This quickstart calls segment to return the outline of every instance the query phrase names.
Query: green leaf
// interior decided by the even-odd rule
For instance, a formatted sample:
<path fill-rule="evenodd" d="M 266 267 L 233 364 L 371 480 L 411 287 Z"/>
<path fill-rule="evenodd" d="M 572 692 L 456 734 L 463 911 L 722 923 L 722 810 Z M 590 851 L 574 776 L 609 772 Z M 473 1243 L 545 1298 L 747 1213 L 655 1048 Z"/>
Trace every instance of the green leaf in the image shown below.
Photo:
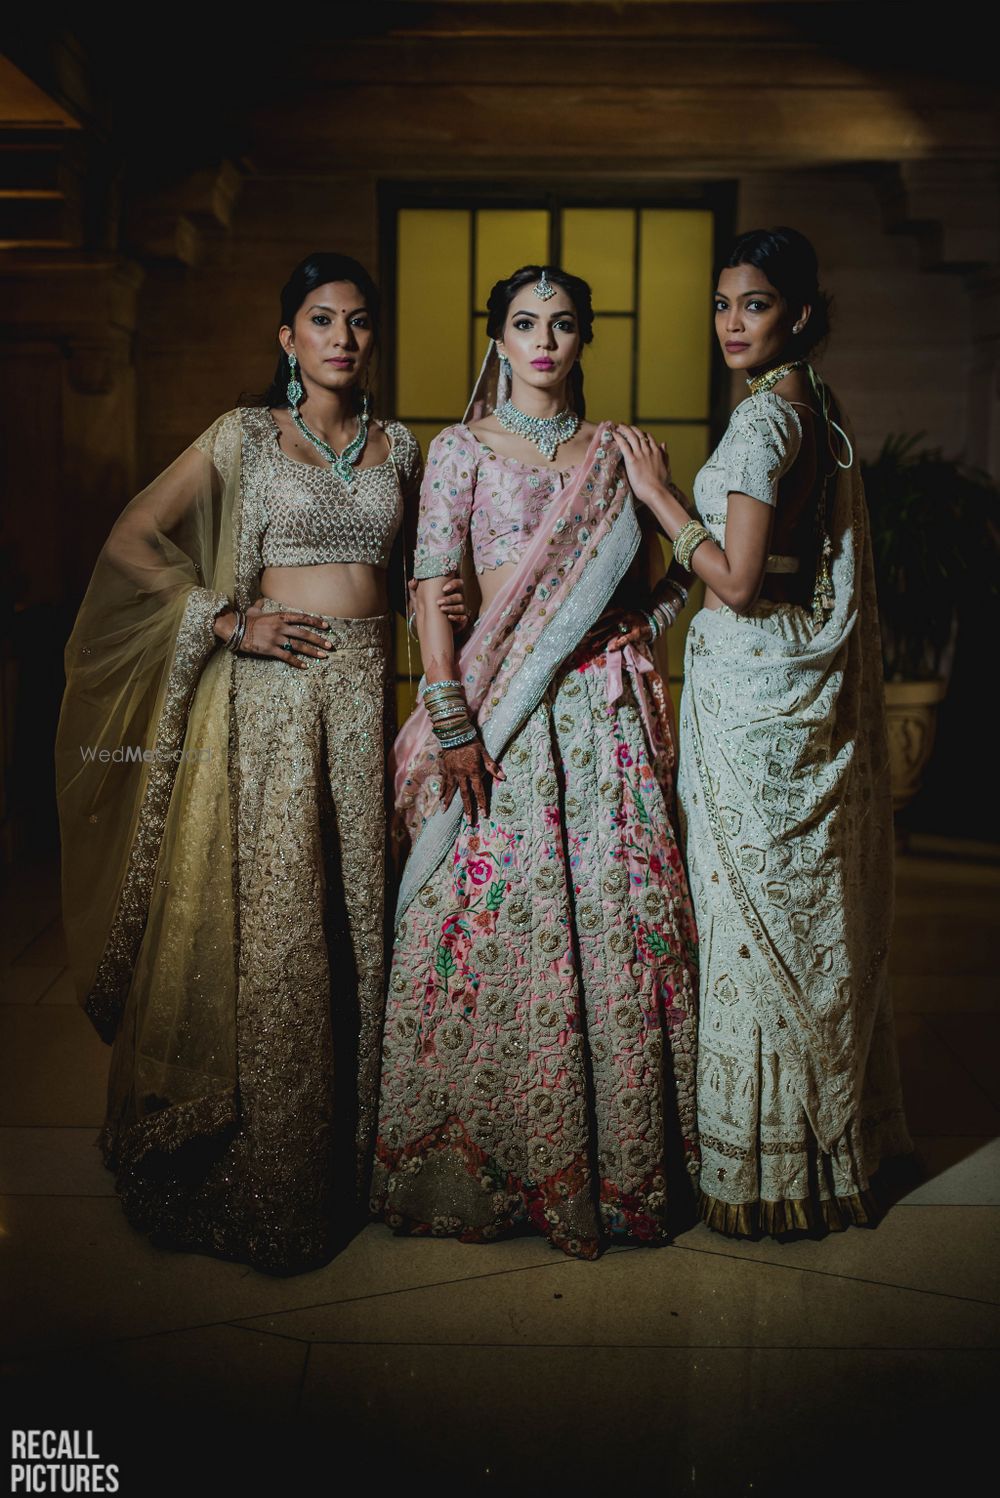
<path fill-rule="evenodd" d="M 486 909 L 491 912 L 498 910 L 503 903 L 506 893 L 506 883 L 503 879 L 491 882 L 488 892 L 486 902 Z"/>
<path fill-rule="evenodd" d="M 452 951 L 442 942 L 437 945 L 434 962 L 435 969 L 438 976 L 446 988 L 450 977 L 455 973 L 457 965 Z"/>
<path fill-rule="evenodd" d="M 668 955 L 670 951 L 669 944 L 662 934 L 654 930 L 647 933 L 646 938 L 646 944 L 650 952 L 656 956 L 661 956 Z"/>

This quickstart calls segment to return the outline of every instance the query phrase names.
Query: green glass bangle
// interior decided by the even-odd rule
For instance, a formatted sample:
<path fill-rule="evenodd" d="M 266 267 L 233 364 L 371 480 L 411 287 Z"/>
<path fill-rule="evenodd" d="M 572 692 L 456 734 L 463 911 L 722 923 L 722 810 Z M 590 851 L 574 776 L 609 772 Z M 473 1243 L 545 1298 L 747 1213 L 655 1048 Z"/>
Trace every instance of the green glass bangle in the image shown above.
<path fill-rule="evenodd" d="M 475 740 L 478 735 L 477 729 L 471 726 L 468 730 L 461 734 L 444 737 L 438 737 L 439 746 L 443 749 L 450 749 L 460 747 Z"/>

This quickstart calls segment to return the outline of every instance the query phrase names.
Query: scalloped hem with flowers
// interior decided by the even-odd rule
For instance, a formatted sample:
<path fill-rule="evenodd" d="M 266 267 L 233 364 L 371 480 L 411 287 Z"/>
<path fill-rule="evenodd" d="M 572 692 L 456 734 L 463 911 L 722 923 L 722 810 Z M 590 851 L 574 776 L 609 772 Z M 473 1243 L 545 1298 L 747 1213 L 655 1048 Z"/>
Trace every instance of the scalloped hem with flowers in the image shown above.
<path fill-rule="evenodd" d="M 659 1210 L 663 1200 L 664 1179 L 655 1175 L 627 1194 L 608 1181 L 601 1181 L 600 1195 L 608 1210 L 602 1214 L 603 1233 L 594 1234 L 589 1161 L 583 1160 L 539 1182 L 526 1182 L 502 1171 L 495 1160 L 472 1142 L 457 1119 L 443 1126 L 417 1147 L 381 1163 L 387 1179 L 388 1202 L 381 1214 L 388 1226 L 401 1236 L 453 1236 L 463 1243 L 487 1243 L 537 1230 L 568 1256 L 594 1260 L 610 1242 L 625 1240 L 655 1244 L 669 1241 Z"/>
<path fill-rule="evenodd" d="M 580 653 L 567 664 L 501 758 L 507 779 L 493 787 L 490 819 L 474 827 L 463 821 L 451 852 L 416 896 L 397 929 L 388 1000 L 372 1208 L 396 1231 L 480 1242 L 533 1229 L 569 1255 L 592 1259 L 612 1241 L 664 1242 L 667 1238 L 668 1170 L 687 1182 L 698 1170 L 694 1099 L 695 933 L 683 867 L 669 815 L 670 779 L 651 759 L 632 687 L 609 706 L 605 657 Z"/>

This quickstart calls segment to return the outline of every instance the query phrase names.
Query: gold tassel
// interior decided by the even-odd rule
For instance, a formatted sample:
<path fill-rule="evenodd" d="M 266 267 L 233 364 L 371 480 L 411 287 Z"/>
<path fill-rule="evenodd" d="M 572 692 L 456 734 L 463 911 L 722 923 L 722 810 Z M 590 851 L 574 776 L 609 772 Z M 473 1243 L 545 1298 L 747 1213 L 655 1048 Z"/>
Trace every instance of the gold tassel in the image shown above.
<path fill-rule="evenodd" d="M 828 533 L 823 530 L 812 602 L 812 617 L 815 628 L 820 630 L 833 612 L 834 602 L 834 595 L 830 563 L 832 556 L 832 544 Z"/>

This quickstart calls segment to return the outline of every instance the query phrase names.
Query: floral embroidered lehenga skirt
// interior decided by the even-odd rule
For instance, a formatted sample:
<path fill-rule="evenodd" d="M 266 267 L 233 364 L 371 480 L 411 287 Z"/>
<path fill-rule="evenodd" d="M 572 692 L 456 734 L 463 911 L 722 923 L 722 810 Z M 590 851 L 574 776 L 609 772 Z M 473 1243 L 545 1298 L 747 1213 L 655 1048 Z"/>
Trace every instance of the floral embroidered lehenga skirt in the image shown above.
<path fill-rule="evenodd" d="M 387 688 L 389 620 L 330 618 L 329 657 L 296 671 L 275 658 L 238 657 L 234 663 L 231 762 L 235 787 L 239 961 L 236 1027 L 238 1122 L 228 1138 L 191 1142 L 176 1152 L 147 1156 L 136 1165 L 115 1156 L 116 1121 L 109 1119 L 103 1138 L 128 1217 L 166 1246 L 238 1258 L 268 1272 L 293 1273 L 323 1264 L 363 1221 L 369 1179 L 385 974 L 385 755 L 390 724 Z M 121 1038 L 121 1061 L 128 1065 L 128 1037 Z"/>
<path fill-rule="evenodd" d="M 463 820 L 455 845 L 408 907 L 397 929 L 389 986 L 372 1207 L 400 1231 L 484 1241 L 523 1227 L 535 1228 L 569 1254 L 592 1258 L 612 1238 L 662 1241 L 666 1232 L 668 1181 L 688 1189 L 697 1164 L 694 1105 L 696 938 L 683 867 L 671 820 L 670 775 L 654 766 L 632 688 L 609 707 L 605 659 L 580 650 L 561 670 L 501 759 L 507 780 L 494 783 L 489 818 L 476 826 Z"/>

